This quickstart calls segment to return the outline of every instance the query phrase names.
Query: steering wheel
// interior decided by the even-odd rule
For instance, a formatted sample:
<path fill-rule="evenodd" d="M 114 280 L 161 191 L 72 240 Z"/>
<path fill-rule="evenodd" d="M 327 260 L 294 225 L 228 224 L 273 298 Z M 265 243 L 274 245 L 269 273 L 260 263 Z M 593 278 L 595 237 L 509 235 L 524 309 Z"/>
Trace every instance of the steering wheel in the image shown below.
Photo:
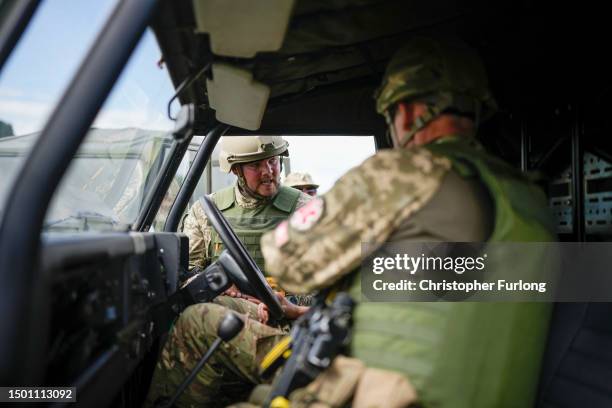
<path fill-rule="evenodd" d="M 228 252 L 240 268 L 244 276 L 237 276 L 230 270 L 228 271 L 231 279 L 241 291 L 247 293 L 251 292 L 268 307 L 271 316 L 276 319 L 284 318 L 284 313 L 281 304 L 273 290 L 268 283 L 263 274 L 242 243 L 235 234 L 228 222 L 214 203 L 208 196 L 203 196 L 202 199 L 203 208 L 210 222 L 219 235 Z"/>

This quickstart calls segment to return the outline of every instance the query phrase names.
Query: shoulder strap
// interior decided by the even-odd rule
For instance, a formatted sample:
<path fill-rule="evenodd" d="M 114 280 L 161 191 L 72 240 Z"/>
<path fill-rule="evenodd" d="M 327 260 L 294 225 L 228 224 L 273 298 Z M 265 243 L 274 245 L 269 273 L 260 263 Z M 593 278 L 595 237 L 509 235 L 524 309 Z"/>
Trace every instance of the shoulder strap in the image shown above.
<path fill-rule="evenodd" d="M 282 211 L 287 213 L 291 213 L 295 208 L 297 204 L 299 197 L 301 193 L 299 190 L 289 187 L 285 186 L 280 186 L 279 192 L 275 198 L 273 202 L 274 207 Z"/>
<path fill-rule="evenodd" d="M 220 211 L 223 211 L 229 208 L 234 204 L 235 200 L 234 186 L 230 186 L 213 193 L 211 198 Z"/>

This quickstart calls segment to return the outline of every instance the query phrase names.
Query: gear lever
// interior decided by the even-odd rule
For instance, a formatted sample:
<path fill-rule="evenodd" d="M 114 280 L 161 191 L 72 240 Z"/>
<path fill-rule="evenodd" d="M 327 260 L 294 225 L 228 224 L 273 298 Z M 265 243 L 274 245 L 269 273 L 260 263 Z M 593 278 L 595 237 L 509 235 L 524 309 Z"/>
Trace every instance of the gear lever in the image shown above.
<path fill-rule="evenodd" d="M 219 325 L 217 332 L 218 337 L 198 362 L 184 381 L 180 384 L 175 392 L 170 399 L 166 400 L 165 398 L 158 400 L 156 404 L 156 408 L 171 408 L 178 398 L 194 379 L 197 374 L 210 358 L 223 341 L 227 342 L 234 338 L 242 329 L 244 325 L 244 321 L 233 312 L 228 312 Z"/>

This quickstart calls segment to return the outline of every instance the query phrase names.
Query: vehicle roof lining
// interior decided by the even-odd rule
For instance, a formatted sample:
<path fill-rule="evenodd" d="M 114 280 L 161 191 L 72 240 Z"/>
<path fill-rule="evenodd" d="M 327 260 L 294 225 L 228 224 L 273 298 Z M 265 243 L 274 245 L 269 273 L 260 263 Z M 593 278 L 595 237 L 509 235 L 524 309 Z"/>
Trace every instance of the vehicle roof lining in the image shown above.
<path fill-rule="evenodd" d="M 294 133 L 307 130 L 315 132 L 325 128 L 329 134 L 345 127 L 349 131 L 378 128 L 382 120 L 371 115 L 359 117 L 362 111 L 358 103 L 349 99 L 342 99 L 342 114 L 334 103 L 339 100 L 332 94 L 344 84 L 366 83 L 377 84 L 389 57 L 407 37 L 422 34 L 456 34 L 479 51 L 490 73 L 491 85 L 503 112 L 538 113 L 544 105 L 549 109 L 565 105 L 574 97 L 587 95 L 586 102 L 594 101 L 594 94 L 608 88 L 598 83 L 610 67 L 608 63 L 586 64 L 581 60 L 606 40 L 592 35 L 586 30 L 566 30 L 577 16 L 571 7 L 557 10 L 559 15 L 542 27 L 542 18 L 549 15 L 548 7 L 530 2 L 503 1 L 492 4 L 483 0 L 436 0 L 417 4 L 401 0 L 298 0 L 282 48 L 277 52 L 259 53 L 252 59 L 232 58 L 213 56 L 209 49 L 207 34 L 195 34 L 191 2 L 174 2 L 165 0 L 153 25 L 175 87 L 211 60 L 227 62 L 252 70 L 256 79 L 271 86 L 271 97 L 260 130 Z M 181 103 L 194 103 L 200 107 L 198 122 L 202 128 L 214 118 L 214 112 L 208 108 L 204 75 L 178 97 Z M 323 112 L 309 100 L 314 100 L 331 111 Z M 571 45 L 573 58 L 567 54 L 567 45 Z M 289 104 L 279 112 L 279 104 Z M 294 118 L 290 122 L 282 114 Z"/>
<path fill-rule="evenodd" d="M 455 2 L 448 0 L 436 0 L 434 5 L 422 6 L 410 4 L 411 17 L 405 17 L 406 2 L 394 0 L 310 0 L 297 2 L 283 46 L 278 52 L 259 53 L 254 59 L 227 58 L 211 55 L 207 34 L 196 34 L 194 30 L 195 22 L 189 1 L 179 5 L 163 2 L 153 26 L 168 69 L 175 87 L 211 60 L 228 62 L 251 70 L 255 78 L 271 87 L 270 101 L 259 132 L 373 134 L 385 128 L 382 119 L 374 113 L 372 95 L 389 57 L 408 35 L 413 35 L 417 29 L 456 20 L 460 12 Z M 208 106 L 204 75 L 179 95 L 180 103 L 193 103 L 204 108 Z M 199 121 L 203 123 L 211 120 L 211 110 L 200 115 Z M 353 93 L 347 86 L 357 87 Z"/>
<path fill-rule="evenodd" d="M 376 85 L 371 81 L 360 80 L 342 84 L 337 84 L 322 88 L 300 97 L 299 95 L 293 99 L 289 97 L 270 106 L 263 120 L 261 128 L 254 132 L 246 132 L 256 134 L 272 134 L 327 135 L 334 134 L 357 135 L 380 135 L 384 133 L 386 128 L 383 118 L 375 112 L 373 94 Z M 231 129 L 229 134 L 246 134 L 243 129 Z"/>

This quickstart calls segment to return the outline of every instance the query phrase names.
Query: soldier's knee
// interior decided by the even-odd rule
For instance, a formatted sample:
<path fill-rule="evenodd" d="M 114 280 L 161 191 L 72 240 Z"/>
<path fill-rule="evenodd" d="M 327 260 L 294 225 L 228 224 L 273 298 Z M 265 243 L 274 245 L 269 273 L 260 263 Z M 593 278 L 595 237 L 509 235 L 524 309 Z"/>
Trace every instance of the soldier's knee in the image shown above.
<path fill-rule="evenodd" d="M 207 335 L 216 336 L 217 327 L 225 315 L 229 312 L 228 308 L 212 303 L 201 303 L 190 306 L 183 311 L 175 326 L 177 330 L 184 332 L 196 333 L 199 335 Z"/>
<path fill-rule="evenodd" d="M 182 313 L 180 318 L 188 319 L 197 316 L 217 315 L 220 314 L 225 315 L 227 308 L 217 304 L 211 303 L 199 303 L 190 306 L 185 309 Z"/>
<path fill-rule="evenodd" d="M 227 296 L 219 296 L 214 299 L 214 303 L 230 309 L 242 314 L 247 315 L 249 318 L 256 319 L 258 318 L 257 308 L 258 309 L 257 305 L 247 300 L 239 298 L 235 298 Z"/>

